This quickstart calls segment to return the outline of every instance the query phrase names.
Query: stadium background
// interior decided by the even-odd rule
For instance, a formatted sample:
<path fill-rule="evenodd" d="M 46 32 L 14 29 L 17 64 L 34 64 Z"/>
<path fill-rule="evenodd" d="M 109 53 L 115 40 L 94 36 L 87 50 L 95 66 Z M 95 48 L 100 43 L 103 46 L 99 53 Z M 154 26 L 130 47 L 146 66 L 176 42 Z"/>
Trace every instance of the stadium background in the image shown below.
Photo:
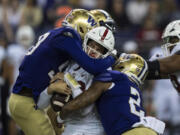
<path fill-rule="evenodd" d="M 169 22 L 173 20 L 180 19 L 180 0 L 0 0 L 0 49 L 5 51 L 4 57 L 0 54 L 0 93 L 1 106 L 0 135 L 18 135 L 22 134 L 12 121 L 8 117 L 6 106 L 7 104 L 7 99 L 12 83 L 13 74 L 11 68 L 8 64 L 10 60 L 6 57 L 6 53 L 9 47 L 13 45 L 17 42 L 16 37 L 18 28 L 23 25 L 27 25 L 31 26 L 35 33 L 35 37 L 34 44 L 38 37 L 38 36 L 51 29 L 55 27 L 59 27 L 66 14 L 73 8 L 82 8 L 90 10 L 93 9 L 103 9 L 109 12 L 116 23 L 117 29 L 115 34 L 116 40 L 116 47 L 118 51 L 130 53 L 137 53 L 147 59 L 150 58 L 151 54 L 162 44 L 161 39 L 161 35 L 165 27 Z M 156 86 L 156 81 L 147 81 L 143 87 L 144 106 L 145 106 L 148 115 L 152 115 L 162 119 L 168 124 L 167 128 L 166 135 L 180 135 L 180 120 L 177 116 L 180 115 L 180 106 L 179 109 L 179 113 L 177 112 L 173 115 L 173 109 L 176 108 L 176 111 L 178 105 L 171 105 L 164 110 L 163 114 L 169 114 L 166 116 L 161 116 L 157 111 L 155 106 L 153 102 L 155 98 L 159 98 L 163 95 L 167 88 L 161 87 L 160 88 L 162 92 L 159 96 L 152 96 L 157 94 L 154 89 Z M 163 104 L 170 103 L 172 98 L 168 99 L 161 99 L 166 100 Z M 174 115 L 177 115 L 176 123 L 173 119 Z M 170 85 L 170 91 L 174 91 Z M 180 99 L 177 99 L 179 102 L 180 104 Z"/>

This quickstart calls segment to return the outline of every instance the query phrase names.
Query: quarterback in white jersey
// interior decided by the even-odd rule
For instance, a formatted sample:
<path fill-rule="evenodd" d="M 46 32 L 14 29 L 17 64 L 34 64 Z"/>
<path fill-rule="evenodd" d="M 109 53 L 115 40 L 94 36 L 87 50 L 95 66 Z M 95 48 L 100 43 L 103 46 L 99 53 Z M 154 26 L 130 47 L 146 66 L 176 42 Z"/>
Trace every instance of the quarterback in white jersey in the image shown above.
<path fill-rule="evenodd" d="M 64 119 L 64 123 L 65 127 L 63 132 L 62 135 L 104 135 L 105 133 L 101 123 L 94 104 L 80 110 L 73 112 L 68 118 Z M 90 57 L 97 58 L 105 57 L 114 52 L 114 37 L 111 30 L 110 30 L 105 27 L 98 27 L 89 31 L 85 36 L 83 47 L 84 49 Z M 84 91 L 88 89 L 92 83 L 93 75 L 90 74 L 82 68 L 76 63 L 72 61 L 69 63 L 67 63 L 68 65 L 64 72 L 65 80 L 69 86 L 72 90 L 72 97 L 74 98 L 79 95 Z M 66 76 L 71 76 L 79 85 L 79 87 L 74 87 L 70 85 L 68 78 L 67 80 Z M 40 101 L 42 96 L 40 94 L 40 99 L 38 105 L 41 109 L 40 105 L 41 107 Z"/>
<path fill-rule="evenodd" d="M 73 112 L 71 116 L 64 120 L 64 126 L 65 124 L 64 132 L 61 134 L 64 135 L 102 135 L 104 134 L 104 130 L 100 121 L 95 107 L 94 104 L 91 105 L 78 111 Z M 84 91 L 85 90 L 87 90 L 90 86 L 92 82 L 93 76 L 86 71 L 77 64 L 75 62 L 71 62 L 67 69 L 66 68 L 65 74 L 68 73 L 72 76 L 73 76 L 76 81 L 82 85 L 78 88 L 73 90 L 72 92 L 73 98 L 74 98 Z"/>

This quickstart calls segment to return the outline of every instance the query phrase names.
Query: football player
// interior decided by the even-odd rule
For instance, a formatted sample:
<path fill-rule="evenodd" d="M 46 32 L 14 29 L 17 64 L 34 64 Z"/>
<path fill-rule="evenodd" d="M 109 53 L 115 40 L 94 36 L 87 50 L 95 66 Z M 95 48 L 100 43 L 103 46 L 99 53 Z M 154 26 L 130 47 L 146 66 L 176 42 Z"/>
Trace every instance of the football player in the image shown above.
<path fill-rule="evenodd" d="M 98 76 L 95 77 L 95 81 L 89 89 L 74 99 L 63 106 L 61 112 L 61 117 L 66 118 L 73 113 L 72 112 L 93 103 L 96 100 L 96 104 L 101 120 L 102 124 L 105 130 L 107 135 L 145 135 L 143 134 L 150 135 L 156 135 L 159 133 L 163 133 L 165 126 L 163 122 L 153 117 L 145 117 L 145 113 L 144 109 L 142 105 L 142 98 L 141 91 L 139 87 L 144 81 L 147 74 L 147 65 L 143 58 L 137 55 L 133 55 L 133 58 L 121 59 L 120 56 L 120 61 L 118 65 L 114 67 L 114 70 L 108 70 Z"/>
<path fill-rule="evenodd" d="M 92 59 L 83 51 L 81 42 L 84 38 L 84 36 L 90 29 L 95 28 L 97 24 L 96 20 L 92 14 L 85 10 L 81 9 L 76 9 L 68 14 L 63 23 L 64 27 L 59 28 L 51 30 L 43 35 L 39 37 L 39 39 L 35 46 L 31 48 L 24 58 L 22 63 L 19 69 L 19 74 L 13 88 L 12 93 L 9 100 L 9 106 L 10 112 L 12 117 L 25 133 L 27 135 L 55 135 L 53 128 L 48 119 L 44 111 L 36 109 L 36 104 L 39 97 L 40 93 L 46 89 L 49 84 L 50 80 L 57 72 L 62 71 L 64 66 L 67 65 L 67 61 L 72 59 L 81 65 L 84 69 L 93 74 L 97 74 L 110 66 L 115 62 L 115 57 L 109 56 L 104 59 Z"/>
<path fill-rule="evenodd" d="M 179 104 L 180 102 L 180 98 L 176 90 L 174 89 L 172 84 L 170 80 L 168 79 L 160 79 L 162 80 L 157 80 L 153 81 L 153 90 L 151 96 L 152 94 L 153 101 L 152 99 L 153 105 L 153 107 L 155 111 L 156 117 L 166 122 L 166 127 L 165 134 L 169 132 L 178 133 L 180 132 L 175 127 L 180 124 L 180 118 L 179 114 L 180 112 L 180 108 Z M 160 47 L 156 47 L 151 51 L 152 57 L 149 59 L 152 60 L 159 59 L 165 57 L 162 51 L 162 48 Z M 178 78 L 179 81 L 179 76 L 177 76 Z"/>
<path fill-rule="evenodd" d="M 169 80 L 159 80 L 155 82 L 155 85 L 153 93 L 155 93 L 153 95 L 155 100 L 153 100 L 154 102 L 155 109 L 157 113 L 158 118 L 160 118 L 167 121 L 168 124 L 170 128 L 177 129 L 175 128 L 179 123 L 180 125 L 180 117 L 179 115 L 180 111 L 179 104 L 180 98 L 177 92 L 180 92 L 180 90 L 179 77 L 177 73 L 172 75 L 169 75 L 171 82 L 176 90 L 177 91 L 173 90 L 172 85 L 171 85 Z M 178 21 L 174 21 L 168 24 L 163 33 L 162 38 L 164 42 L 164 43 L 161 50 L 158 50 L 155 55 L 153 55 L 151 59 L 157 60 L 161 61 L 161 59 L 165 59 L 169 56 L 172 57 L 170 56 L 176 55 L 177 52 L 180 51 L 180 40 L 179 42 L 180 36 L 180 20 Z M 158 96 L 162 94 L 163 91 L 163 96 Z M 179 132 L 175 130 L 174 130 L 173 132 Z"/>
<path fill-rule="evenodd" d="M 75 111 L 71 116 L 64 120 L 65 127 L 63 132 L 62 135 L 78 134 L 95 135 L 104 135 L 104 130 L 97 114 L 94 104 L 92 104 L 87 107 L 82 109 L 79 111 Z M 111 54 L 114 49 L 114 37 L 111 31 L 105 27 L 101 26 L 93 29 L 88 32 L 85 36 L 83 47 L 86 52 L 90 57 L 98 59 L 100 58 L 104 58 Z M 74 98 L 84 91 L 88 89 L 92 82 L 93 76 L 86 71 L 75 62 L 73 60 L 66 69 L 64 73 L 65 73 L 65 80 L 69 86 L 70 87 L 74 90 L 72 94 L 73 99 Z M 64 102 L 56 101 L 58 100 L 53 100 L 52 104 L 58 106 L 58 105 L 62 107 L 64 104 Z M 47 93 L 56 91 L 52 89 L 48 89 Z M 59 74 L 59 77 L 62 81 L 62 74 Z M 42 106 L 39 101 L 38 103 L 38 107 Z M 45 97 L 40 96 L 40 99 Z M 44 104 L 47 101 L 43 100 Z"/>
<path fill-rule="evenodd" d="M 165 58 L 162 58 L 151 61 L 147 61 L 149 73 L 148 74 L 147 79 L 160 79 L 166 77 L 167 77 L 167 75 L 180 71 L 180 64 L 177 63 L 180 63 L 180 52 L 179 48 L 180 44 L 180 20 L 176 20 L 171 22 L 166 26 L 166 27 L 163 33 L 162 38 L 164 43 L 163 47 L 164 53 Z M 173 75 L 170 75 L 170 77 L 172 81 L 174 86 L 179 93 L 180 91 L 180 87 L 179 83 L 177 79 L 178 78 Z M 129 54 L 123 54 L 123 57 L 131 57 L 131 55 Z"/>
<path fill-rule="evenodd" d="M 180 64 L 177 63 L 180 63 L 180 52 L 179 48 L 180 40 L 180 20 L 176 20 L 171 22 L 166 26 L 166 27 L 162 36 L 162 37 L 164 44 L 163 46 L 164 50 L 164 55 L 167 56 L 167 57 L 148 62 L 149 70 L 150 71 L 148 75 L 148 77 L 153 79 L 155 78 L 159 79 L 162 77 L 160 76 L 165 74 L 165 75 L 180 71 Z M 177 86 L 179 87 L 179 83 Z"/>

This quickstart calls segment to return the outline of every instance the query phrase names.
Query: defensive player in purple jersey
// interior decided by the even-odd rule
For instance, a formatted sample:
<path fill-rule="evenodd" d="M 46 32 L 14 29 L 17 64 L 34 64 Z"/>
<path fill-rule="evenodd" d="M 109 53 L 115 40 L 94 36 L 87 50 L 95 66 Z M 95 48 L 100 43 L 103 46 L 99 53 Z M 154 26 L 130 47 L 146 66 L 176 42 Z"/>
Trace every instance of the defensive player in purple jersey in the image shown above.
<path fill-rule="evenodd" d="M 96 80 L 89 89 L 79 96 L 66 104 L 62 107 L 61 114 L 61 118 L 65 118 L 74 111 L 80 108 L 93 103 L 96 100 L 96 105 L 104 128 L 107 134 L 108 135 L 156 135 L 159 133 L 163 133 L 165 126 L 163 122 L 153 117 L 145 117 L 145 113 L 144 109 L 142 105 L 142 97 L 141 92 L 139 88 L 143 82 L 147 74 L 147 65 L 143 58 L 137 55 L 133 55 L 133 58 L 122 59 L 118 65 L 114 67 L 114 70 L 108 70 L 96 77 L 95 80 Z"/>
<path fill-rule="evenodd" d="M 41 110 L 36 109 L 36 104 L 39 96 L 41 92 L 45 90 L 48 86 L 51 79 L 57 72 L 63 71 L 64 66 L 68 60 L 72 59 L 81 65 L 84 69 L 93 74 L 96 74 L 101 72 L 113 64 L 115 61 L 114 57 L 110 56 L 104 59 L 95 59 L 91 58 L 83 51 L 82 46 L 82 41 L 87 31 L 97 26 L 97 23 L 95 18 L 92 14 L 85 10 L 81 9 L 77 9 L 68 14 L 63 24 L 66 26 L 59 28 L 50 31 L 39 37 L 37 44 L 32 48 L 29 51 L 26 55 L 19 69 L 19 75 L 14 86 L 9 102 L 9 106 L 10 112 L 12 117 L 25 133 L 27 135 L 56 135 L 51 124 L 47 118 L 46 114 Z"/>

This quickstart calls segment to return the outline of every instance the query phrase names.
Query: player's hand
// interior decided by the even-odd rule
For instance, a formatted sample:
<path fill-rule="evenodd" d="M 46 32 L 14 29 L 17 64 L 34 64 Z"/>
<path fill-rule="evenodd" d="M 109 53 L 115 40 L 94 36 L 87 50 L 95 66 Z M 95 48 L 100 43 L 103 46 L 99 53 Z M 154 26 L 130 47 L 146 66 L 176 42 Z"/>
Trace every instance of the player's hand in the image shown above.
<path fill-rule="evenodd" d="M 51 79 L 50 83 L 53 83 L 59 80 L 64 80 L 64 73 L 60 72 L 58 73 Z"/>
<path fill-rule="evenodd" d="M 55 93 L 54 92 L 68 95 L 71 94 L 71 90 L 63 79 L 64 74 L 62 73 L 58 73 L 58 75 L 57 73 L 53 79 L 52 79 L 47 91 L 48 93 L 49 94 Z"/>
<path fill-rule="evenodd" d="M 119 58 L 120 59 L 127 59 L 133 58 L 137 57 L 133 54 L 122 53 Z"/>
<path fill-rule="evenodd" d="M 64 94 L 68 95 L 71 94 L 71 90 L 68 86 L 63 80 L 58 80 L 60 81 L 57 81 L 53 83 L 50 84 L 47 91 L 49 95 L 55 92 L 58 93 Z"/>
<path fill-rule="evenodd" d="M 116 61 L 114 66 L 116 66 L 123 61 L 134 57 L 134 55 L 132 54 L 122 53 Z"/>

